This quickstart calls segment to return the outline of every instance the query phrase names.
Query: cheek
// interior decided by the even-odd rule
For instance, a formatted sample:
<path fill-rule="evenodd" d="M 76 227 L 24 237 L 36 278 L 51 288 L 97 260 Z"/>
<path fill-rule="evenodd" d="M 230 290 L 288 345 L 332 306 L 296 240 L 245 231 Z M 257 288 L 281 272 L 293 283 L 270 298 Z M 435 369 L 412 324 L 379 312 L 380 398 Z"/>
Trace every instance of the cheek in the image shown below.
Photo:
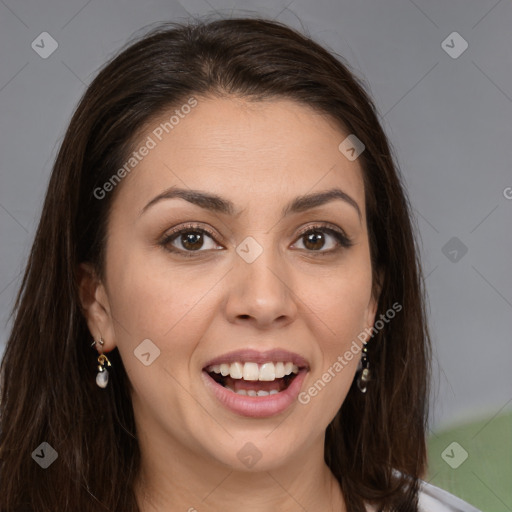
<path fill-rule="evenodd" d="M 181 272 L 165 262 L 165 257 L 148 258 L 146 253 L 124 255 L 120 264 L 112 263 L 109 293 L 112 297 L 113 313 L 125 329 L 121 334 L 124 338 L 125 330 L 133 338 L 144 339 L 152 336 L 163 345 L 169 338 L 182 339 L 176 335 L 185 326 L 196 325 L 199 317 L 197 313 L 201 308 L 201 298 L 204 294 L 205 288 L 210 286 L 211 276 L 202 281 L 196 277 L 192 280 L 186 272 Z"/>
<path fill-rule="evenodd" d="M 176 383 L 187 382 L 190 362 L 194 351 L 210 320 L 209 316 L 205 314 L 202 298 L 205 292 L 205 283 L 198 280 L 188 280 L 184 274 L 175 271 L 171 274 L 165 266 L 153 264 L 147 259 L 125 257 L 122 266 L 112 267 L 109 280 L 112 312 L 114 319 L 117 346 L 127 373 L 134 389 L 135 396 L 144 401 L 143 408 L 164 408 L 163 415 L 172 413 L 172 408 L 178 408 L 182 387 Z M 149 364 L 145 365 L 141 355 L 149 352 Z M 160 403 L 164 394 L 166 406 Z"/>
<path fill-rule="evenodd" d="M 325 347 L 332 351 L 338 351 L 343 350 L 345 345 L 350 343 L 366 326 L 368 310 L 370 304 L 372 279 L 370 266 L 362 264 L 357 266 L 346 267 L 327 279 L 323 279 L 323 287 L 318 286 L 315 293 L 308 292 L 308 304 L 315 314 L 320 332 L 325 333 L 324 341 Z"/>

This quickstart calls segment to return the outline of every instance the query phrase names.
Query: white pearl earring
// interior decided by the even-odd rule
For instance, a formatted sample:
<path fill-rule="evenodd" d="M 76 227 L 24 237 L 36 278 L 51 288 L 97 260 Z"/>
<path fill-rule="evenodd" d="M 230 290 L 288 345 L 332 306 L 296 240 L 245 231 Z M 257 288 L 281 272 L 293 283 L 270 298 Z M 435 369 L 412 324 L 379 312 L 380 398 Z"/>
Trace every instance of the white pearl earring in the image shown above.
<path fill-rule="evenodd" d="M 98 357 L 98 372 L 96 378 L 96 384 L 101 388 L 106 388 L 108 384 L 109 378 L 109 373 L 106 367 L 111 367 L 111 364 L 106 355 L 102 353 Z M 94 340 L 93 341 L 90 347 L 94 347 L 97 343 L 102 347 L 104 344 L 103 338 L 101 336 L 98 341 Z"/>
<path fill-rule="evenodd" d="M 98 358 L 98 372 L 96 378 L 96 384 L 101 388 L 106 388 L 108 384 L 109 378 L 109 372 L 105 366 L 111 367 L 111 364 L 106 355 L 102 354 Z"/>

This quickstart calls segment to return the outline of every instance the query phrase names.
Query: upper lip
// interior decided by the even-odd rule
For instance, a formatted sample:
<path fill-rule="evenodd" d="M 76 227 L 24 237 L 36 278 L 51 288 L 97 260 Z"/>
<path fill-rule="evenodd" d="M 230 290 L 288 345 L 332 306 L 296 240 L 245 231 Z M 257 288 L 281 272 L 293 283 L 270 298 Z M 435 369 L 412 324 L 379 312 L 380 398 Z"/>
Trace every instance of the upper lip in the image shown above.
<path fill-rule="evenodd" d="M 301 369 L 309 369 L 309 364 L 307 360 L 298 354 L 282 349 L 275 349 L 264 351 L 259 351 L 251 349 L 244 349 L 223 354 L 210 360 L 204 365 L 203 369 L 216 364 L 240 362 L 254 362 L 260 364 L 268 362 L 291 362 L 298 366 Z"/>

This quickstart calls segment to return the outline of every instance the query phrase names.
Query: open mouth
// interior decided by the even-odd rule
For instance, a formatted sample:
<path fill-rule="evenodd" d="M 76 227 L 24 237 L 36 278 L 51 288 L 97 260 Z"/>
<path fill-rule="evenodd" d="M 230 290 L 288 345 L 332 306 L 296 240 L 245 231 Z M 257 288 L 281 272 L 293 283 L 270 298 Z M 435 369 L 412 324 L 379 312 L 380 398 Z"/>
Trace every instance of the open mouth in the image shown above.
<path fill-rule="evenodd" d="M 218 364 L 209 366 L 204 369 L 214 381 L 230 391 L 240 395 L 256 397 L 277 394 L 287 389 L 291 383 L 296 377 L 300 371 L 305 370 L 305 368 L 301 368 L 291 362 L 267 362 L 262 364 L 258 364 L 254 362 L 235 362 L 233 363 Z"/>

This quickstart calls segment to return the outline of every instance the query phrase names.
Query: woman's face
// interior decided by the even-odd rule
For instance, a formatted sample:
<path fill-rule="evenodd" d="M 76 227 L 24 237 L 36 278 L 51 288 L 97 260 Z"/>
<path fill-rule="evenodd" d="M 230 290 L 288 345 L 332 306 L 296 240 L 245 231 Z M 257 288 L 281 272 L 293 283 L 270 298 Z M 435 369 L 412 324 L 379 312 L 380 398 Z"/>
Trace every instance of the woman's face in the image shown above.
<path fill-rule="evenodd" d="M 325 429 L 343 403 L 356 371 L 364 328 L 372 327 L 377 304 L 371 294 L 372 278 L 361 166 L 345 157 L 337 147 L 347 136 L 332 121 L 303 105 L 287 100 L 255 102 L 232 98 L 217 99 L 197 97 L 197 106 L 181 110 L 179 122 L 162 129 L 175 110 L 166 112 L 150 126 L 135 148 L 149 147 L 119 185 L 109 219 L 105 279 L 96 290 L 96 303 L 89 311 L 90 332 L 103 335 L 105 353 L 117 346 L 133 388 L 132 397 L 140 444 L 156 454 L 164 451 L 227 465 L 233 468 L 264 470 L 298 460 L 323 446 Z M 320 195 L 338 189 L 338 196 Z"/>

